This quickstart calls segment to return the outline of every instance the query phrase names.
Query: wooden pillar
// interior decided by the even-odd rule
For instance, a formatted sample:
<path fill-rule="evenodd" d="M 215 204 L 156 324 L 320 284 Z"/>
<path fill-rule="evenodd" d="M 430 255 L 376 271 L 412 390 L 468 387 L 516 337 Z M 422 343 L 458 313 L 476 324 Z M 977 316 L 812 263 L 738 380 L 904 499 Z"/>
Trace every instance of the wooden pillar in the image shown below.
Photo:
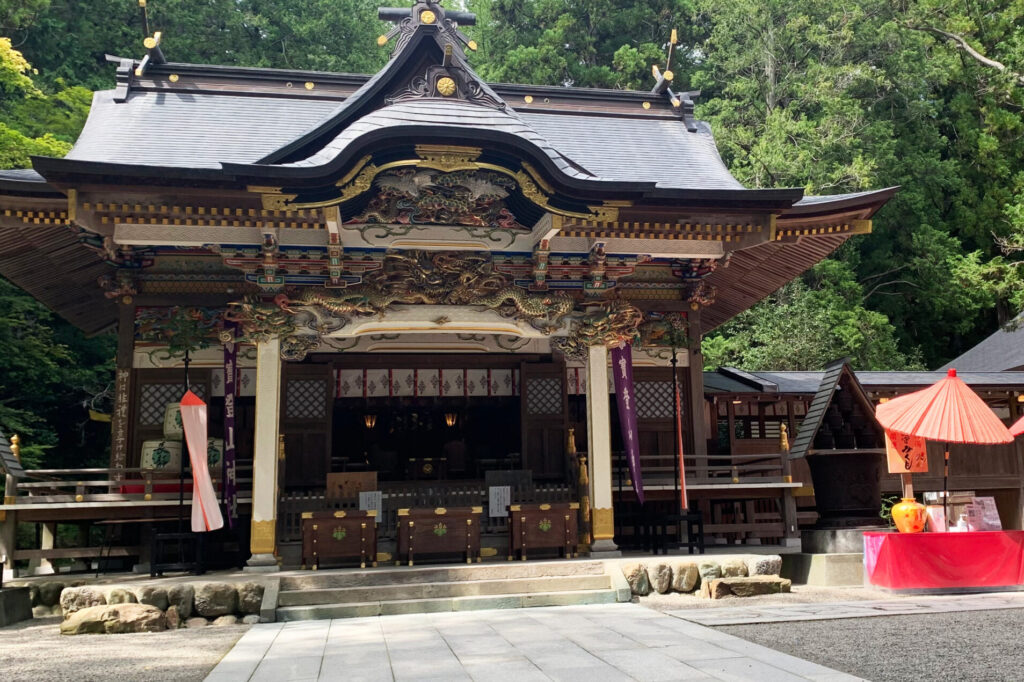
<path fill-rule="evenodd" d="M 17 578 L 14 562 L 14 553 L 16 546 L 17 515 L 15 511 L 0 512 L 2 516 L 0 523 L 0 556 L 2 575 L 2 580 Z M 17 483 L 13 476 L 7 473 L 5 481 L 4 505 L 15 505 Z"/>
<path fill-rule="evenodd" d="M 55 548 L 56 522 L 39 523 L 40 531 L 40 550 L 51 550 Z M 50 561 L 46 558 L 30 559 L 29 568 L 30 575 L 51 575 L 56 572 Z"/>
<path fill-rule="evenodd" d="M 276 547 L 277 492 L 278 466 L 280 398 L 282 385 L 282 368 L 279 336 L 257 343 L 256 391 L 255 406 L 255 427 L 253 449 L 252 517 L 250 547 L 252 554 L 244 570 L 253 571 L 275 571 L 278 567 L 275 555 Z"/>
<path fill-rule="evenodd" d="M 116 358 L 114 407 L 111 422 L 111 446 L 110 469 L 122 469 L 127 466 L 129 446 L 132 442 L 131 413 L 131 392 L 134 343 L 135 306 L 131 302 L 131 298 L 126 296 L 127 303 L 122 302 L 118 309 L 118 341 Z M 115 472 L 115 478 L 120 479 L 121 475 Z"/>
<path fill-rule="evenodd" d="M 701 339 L 699 311 L 691 311 L 689 315 L 689 328 L 691 335 L 690 343 L 687 353 L 688 365 L 687 369 L 688 377 L 691 431 L 693 435 L 694 455 L 698 463 L 707 461 L 707 442 L 708 438 L 705 407 L 703 375 L 703 357 L 701 351 Z"/>
<path fill-rule="evenodd" d="M 612 493 L 613 482 L 611 452 L 610 405 L 608 386 L 608 349 L 603 345 L 595 345 L 588 348 L 587 365 L 587 413 L 588 447 L 590 455 L 590 494 L 592 509 L 592 535 L 591 556 L 602 556 L 619 555 L 618 549 L 614 542 L 614 515 Z"/>

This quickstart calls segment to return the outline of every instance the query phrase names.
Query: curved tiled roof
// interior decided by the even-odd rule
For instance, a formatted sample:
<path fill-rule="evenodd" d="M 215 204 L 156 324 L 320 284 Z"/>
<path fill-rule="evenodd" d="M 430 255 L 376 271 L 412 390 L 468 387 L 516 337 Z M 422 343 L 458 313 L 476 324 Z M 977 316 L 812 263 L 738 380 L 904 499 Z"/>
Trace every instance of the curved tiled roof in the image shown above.
<path fill-rule="evenodd" d="M 392 104 L 373 111 L 352 123 L 317 152 L 311 156 L 301 160 L 280 165 L 293 167 L 314 167 L 328 164 L 358 138 L 372 131 L 389 128 L 412 128 L 441 125 L 449 128 L 508 133 L 534 145 L 543 151 L 560 170 L 571 176 L 581 178 L 590 178 L 594 175 L 568 159 L 548 141 L 516 114 L 459 100 L 436 98 L 425 98 Z"/>

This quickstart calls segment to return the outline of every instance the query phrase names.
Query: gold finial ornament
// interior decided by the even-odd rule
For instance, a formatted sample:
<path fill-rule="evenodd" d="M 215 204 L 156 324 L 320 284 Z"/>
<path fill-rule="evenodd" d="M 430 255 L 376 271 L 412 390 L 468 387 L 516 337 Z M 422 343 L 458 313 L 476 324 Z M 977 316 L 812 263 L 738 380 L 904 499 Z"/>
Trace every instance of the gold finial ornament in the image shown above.
<path fill-rule="evenodd" d="M 146 49 L 149 50 L 156 48 L 161 42 L 162 33 L 158 31 L 151 36 L 145 38 L 143 42 Z"/>
<path fill-rule="evenodd" d="M 20 436 L 13 434 L 10 439 L 10 448 L 12 453 L 16 459 L 20 462 Z"/>
<path fill-rule="evenodd" d="M 429 10 L 423 10 L 420 15 L 420 19 L 421 23 L 429 25 L 435 23 L 436 19 L 436 15 L 433 11 Z"/>
<path fill-rule="evenodd" d="M 439 93 L 443 96 L 448 97 L 453 95 L 456 90 L 456 83 L 451 77 L 443 77 L 437 81 L 436 87 Z"/>
<path fill-rule="evenodd" d="M 784 424 L 780 424 L 780 441 L 779 445 L 782 452 L 789 452 L 790 448 L 790 445 L 788 437 L 788 429 L 787 425 L 783 423 Z"/>
<path fill-rule="evenodd" d="M 388 39 L 386 35 L 380 35 L 377 39 L 377 45 L 380 46 L 384 46 L 388 41 Z"/>
<path fill-rule="evenodd" d="M 475 51 L 478 49 L 478 45 L 476 41 L 474 40 L 470 40 L 467 44 L 470 50 Z"/>

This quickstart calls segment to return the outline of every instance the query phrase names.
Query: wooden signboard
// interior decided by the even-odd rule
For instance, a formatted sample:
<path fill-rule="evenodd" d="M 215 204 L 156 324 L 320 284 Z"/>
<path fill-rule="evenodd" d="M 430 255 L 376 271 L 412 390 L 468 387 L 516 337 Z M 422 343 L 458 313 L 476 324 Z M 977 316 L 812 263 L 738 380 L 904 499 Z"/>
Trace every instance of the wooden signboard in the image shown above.
<path fill-rule="evenodd" d="M 888 472 L 896 474 L 921 473 L 928 471 L 928 466 L 926 442 L 924 438 L 893 432 L 886 430 L 886 445 Z"/>
<path fill-rule="evenodd" d="M 359 493 L 377 490 L 377 472 L 351 472 L 331 473 L 327 474 L 327 497 L 348 499 L 358 497 Z"/>

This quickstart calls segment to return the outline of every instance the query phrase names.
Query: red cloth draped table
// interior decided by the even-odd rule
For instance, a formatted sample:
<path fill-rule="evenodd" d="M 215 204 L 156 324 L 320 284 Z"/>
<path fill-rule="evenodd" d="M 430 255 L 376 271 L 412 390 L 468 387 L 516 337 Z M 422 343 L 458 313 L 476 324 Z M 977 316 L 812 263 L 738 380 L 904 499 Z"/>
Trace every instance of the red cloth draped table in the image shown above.
<path fill-rule="evenodd" d="M 875 586 L 893 589 L 926 589 L 1024 586 L 1024 531 L 987 531 L 983 532 L 910 533 L 890 533 L 864 532 L 864 561 L 866 581 Z"/>

